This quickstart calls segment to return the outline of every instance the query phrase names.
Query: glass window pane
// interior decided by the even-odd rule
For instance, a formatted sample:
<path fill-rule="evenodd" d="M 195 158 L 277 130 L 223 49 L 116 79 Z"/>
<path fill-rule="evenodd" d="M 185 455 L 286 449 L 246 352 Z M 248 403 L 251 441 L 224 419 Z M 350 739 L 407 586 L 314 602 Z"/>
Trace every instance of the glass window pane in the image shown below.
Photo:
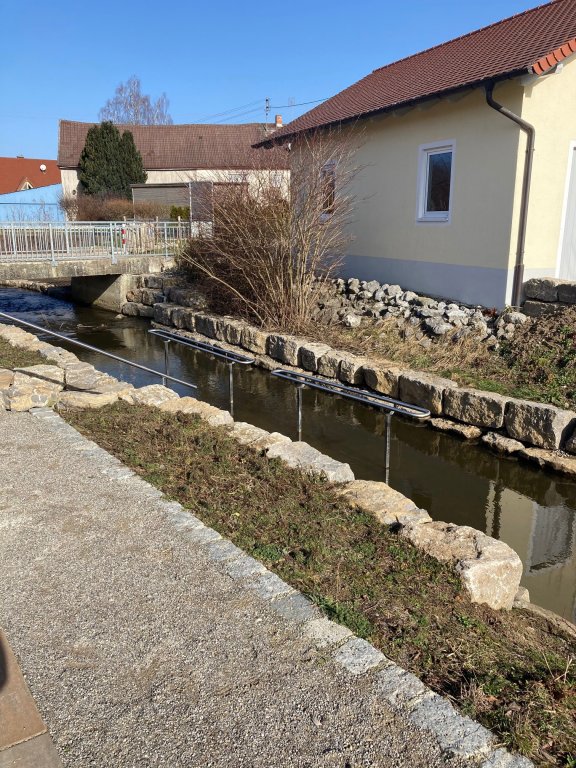
<path fill-rule="evenodd" d="M 428 155 L 428 169 L 426 197 L 426 212 L 448 212 L 450 201 L 450 183 L 451 175 L 452 155 L 451 151 L 433 153 Z"/>

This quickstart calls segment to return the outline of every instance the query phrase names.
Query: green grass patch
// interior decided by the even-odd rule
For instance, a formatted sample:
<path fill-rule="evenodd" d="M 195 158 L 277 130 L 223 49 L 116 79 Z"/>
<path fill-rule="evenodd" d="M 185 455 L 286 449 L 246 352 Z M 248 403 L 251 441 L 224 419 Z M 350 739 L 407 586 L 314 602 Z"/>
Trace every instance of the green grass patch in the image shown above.
<path fill-rule="evenodd" d="M 46 361 L 40 354 L 16 347 L 12 347 L 6 340 L 0 338 L 0 368 L 12 369 L 20 367 L 24 367 L 46 363 Z"/>
<path fill-rule="evenodd" d="M 193 416 L 181 414 L 176 417 L 153 409 L 118 404 L 98 411 L 66 412 L 66 420 L 166 493 L 311 598 L 327 615 L 378 646 L 385 654 L 424 680 L 431 688 L 453 700 L 462 710 L 495 731 L 503 744 L 526 755 L 542 766 L 569 766 L 576 753 L 576 643 L 544 619 L 521 611 L 499 612 L 468 602 L 452 572 L 380 525 L 371 515 L 351 509 L 323 480 L 265 458 L 252 449 L 238 445 L 224 429 L 212 429 Z"/>

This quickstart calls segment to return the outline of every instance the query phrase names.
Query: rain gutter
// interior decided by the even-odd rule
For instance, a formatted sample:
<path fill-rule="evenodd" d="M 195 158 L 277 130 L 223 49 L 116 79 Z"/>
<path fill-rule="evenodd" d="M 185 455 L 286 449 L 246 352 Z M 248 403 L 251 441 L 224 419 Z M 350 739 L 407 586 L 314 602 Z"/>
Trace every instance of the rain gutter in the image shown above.
<path fill-rule="evenodd" d="M 516 258 L 513 277 L 512 298 L 511 302 L 513 306 L 519 306 L 522 298 L 522 289 L 524 278 L 524 263 L 526 235 L 529 199 L 535 142 L 535 127 L 493 99 L 493 92 L 495 83 L 491 82 L 485 86 L 486 101 L 489 106 L 517 124 L 525 133 L 527 138 L 520 211 L 518 230 Z"/>

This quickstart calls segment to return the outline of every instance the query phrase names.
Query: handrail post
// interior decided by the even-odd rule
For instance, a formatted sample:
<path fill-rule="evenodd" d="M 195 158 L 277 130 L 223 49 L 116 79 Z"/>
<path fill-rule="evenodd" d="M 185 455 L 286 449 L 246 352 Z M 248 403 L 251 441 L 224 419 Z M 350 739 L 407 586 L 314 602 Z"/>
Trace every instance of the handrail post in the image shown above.
<path fill-rule="evenodd" d="M 109 224 L 110 241 L 111 247 L 111 263 L 116 265 L 117 261 L 117 260 L 114 247 L 114 237 L 113 224 L 111 221 Z"/>
<path fill-rule="evenodd" d="M 230 414 L 234 418 L 234 387 L 233 372 L 234 362 L 228 362 L 229 372 L 229 392 Z"/>
<path fill-rule="evenodd" d="M 12 241 L 13 253 L 14 257 L 17 258 L 17 253 L 16 238 L 14 224 L 12 221 L 11 226 Z"/>
<path fill-rule="evenodd" d="M 168 257 L 168 239 L 167 226 L 167 222 L 164 222 L 164 235 L 165 255 L 166 260 Z"/>
<path fill-rule="evenodd" d="M 50 241 L 51 257 L 51 261 L 52 265 L 56 265 L 56 261 L 54 247 L 53 236 L 52 223 L 49 223 L 49 237 Z"/>
<path fill-rule="evenodd" d="M 65 242 L 66 246 L 66 254 L 68 258 L 70 255 L 69 232 L 68 229 L 68 222 L 65 222 L 64 225 Z"/>
<path fill-rule="evenodd" d="M 302 441 L 302 390 L 304 389 L 304 385 L 298 384 L 296 386 L 297 414 L 297 425 L 298 441 Z"/>
<path fill-rule="evenodd" d="M 385 483 L 389 485 L 390 469 L 391 438 L 391 433 L 392 421 L 393 413 L 389 411 L 386 415 L 386 427 L 385 450 Z"/>
<path fill-rule="evenodd" d="M 165 387 L 167 381 L 166 377 L 170 375 L 169 372 L 169 348 L 170 340 L 164 340 L 164 356 L 165 374 L 162 378 L 162 383 Z"/>

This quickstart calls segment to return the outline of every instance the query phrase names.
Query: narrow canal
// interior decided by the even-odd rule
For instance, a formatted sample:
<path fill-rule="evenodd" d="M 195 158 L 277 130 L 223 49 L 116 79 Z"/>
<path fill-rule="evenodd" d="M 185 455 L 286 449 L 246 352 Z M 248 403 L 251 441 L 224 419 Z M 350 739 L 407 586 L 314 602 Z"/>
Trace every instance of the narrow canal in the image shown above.
<path fill-rule="evenodd" d="M 521 556 L 524 566 L 523 585 L 529 589 L 532 601 L 576 623 L 576 484 L 564 478 L 491 453 L 478 446 L 395 417 L 393 421 L 390 484 L 440 520 L 473 526 L 509 544 Z M 118 316 L 101 310 L 75 305 L 65 300 L 28 291 L 0 288 L 0 310 L 78 339 L 131 360 L 164 370 L 164 345 L 148 333 L 149 321 Z M 358 478 L 383 480 L 385 416 L 367 407 L 322 393 L 304 390 L 303 439 L 333 457 L 349 463 Z M 295 437 L 296 423 L 295 391 L 292 385 L 275 378 L 260 369 L 236 367 L 235 375 L 235 418 Z M 219 407 L 228 408 L 228 367 L 210 356 L 171 344 L 171 375 L 198 385 L 196 396 Z M 105 357 L 73 350 L 100 369 L 141 386 L 158 380 Z M 193 391 L 182 388 L 180 393 L 190 395 Z"/>

